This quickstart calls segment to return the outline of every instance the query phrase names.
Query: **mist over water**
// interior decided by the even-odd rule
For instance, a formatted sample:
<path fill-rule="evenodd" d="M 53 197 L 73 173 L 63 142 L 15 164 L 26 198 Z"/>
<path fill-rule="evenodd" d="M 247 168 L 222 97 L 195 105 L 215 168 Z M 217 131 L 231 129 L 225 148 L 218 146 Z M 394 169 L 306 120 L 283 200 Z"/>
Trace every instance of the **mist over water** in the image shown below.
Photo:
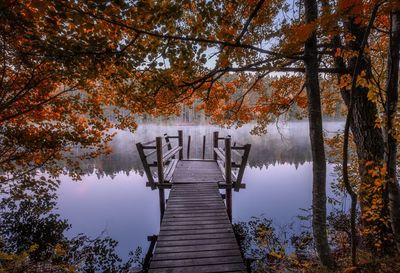
<path fill-rule="evenodd" d="M 311 204 L 312 182 L 312 164 L 307 122 L 288 122 L 269 126 L 267 134 L 262 136 L 256 136 L 249 134 L 254 125 L 246 125 L 237 129 L 226 129 L 213 126 L 184 126 L 140 125 L 135 133 L 119 131 L 112 143 L 112 153 L 89 161 L 82 162 L 82 167 L 85 173 L 81 181 L 77 182 L 66 176 L 62 177 L 62 182 L 58 192 L 58 201 L 59 213 L 71 223 L 72 229 L 68 231 L 69 237 L 81 233 L 97 237 L 102 231 L 119 242 L 118 250 L 121 257 L 127 257 L 128 252 L 141 245 L 146 252 L 148 245 L 147 236 L 159 233 L 158 193 L 145 186 L 146 178 L 135 145 L 138 142 L 148 141 L 164 134 L 177 135 L 177 130 L 183 130 L 184 140 L 184 159 L 187 153 L 187 136 L 191 136 L 190 158 L 202 158 L 202 136 L 206 135 L 206 158 L 212 158 L 212 132 L 220 131 L 220 136 L 231 135 L 232 141 L 242 144 L 250 143 L 252 148 L 243 180 L 247 188 L 233 194 L 233 221 L 247 221 L 253 216 L 264 216 L 273 219 L 276 225 L 285 225 L 296 220 L 295 216 L 301 214 L 300 208 L 309 208 Z M 325 122 L 324 127 L 327 137 L 343 129 L 343 122 Z M 332 181 L 332 166 L 328 165 L 327 183 Z"/>

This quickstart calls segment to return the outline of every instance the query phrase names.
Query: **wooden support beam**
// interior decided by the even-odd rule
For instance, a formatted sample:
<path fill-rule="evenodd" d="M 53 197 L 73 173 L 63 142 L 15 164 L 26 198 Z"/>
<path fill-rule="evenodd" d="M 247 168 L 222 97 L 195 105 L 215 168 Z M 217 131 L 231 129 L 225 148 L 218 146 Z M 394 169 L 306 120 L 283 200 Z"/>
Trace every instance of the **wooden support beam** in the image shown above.
<path fill-rule="evenodd" d="M 164 216 L 165 210 L 165 193 L 164 188 L 160 188 L 159 186 L 158 190 L 159 188 L 159 195 L 160 211 L 160 225 L 162 222 L 162 220 Z M 163 184 L 162 182 L 161 184 Z"/>
<path fill-rule="evenodd" d="M 150 187 L 154 188 L 154 179 L 150 169 L 150 167 L 147 161 L 146 156 L 143 149 L 143 144 L 139 142 L 140 143 L 136 143 L 137 151 L 138 149 L 139 156 L 142 162 L 144 170 L 149 182 Z"/>
<path fill-rule="evenodd" d="M 191 141 L 191 137 L 189 134 L 188 138 L 187 147 L 187 159 L 191 158 L 190 157 L 190 149 Z"/>
<path fill-rule="evenodd" d="M 162 184 L 155 182 L 154 184 L 154 188 L 157 189 L 170 189 L 172 186 L 172 184 L 168 183 L 160 183 Z M 146 186 L 150 186 L 149 183 L 146 183 Z"/>
<path fill-rule="evenodd" d="M 231 149 L 234 150 L 245 150 L 245 147 L 243 146 L 232 146 Z"/>
<path fill-rule="evenodd" d="M 237 175 L 235 191 L 239 191 L 241 183 L 247 163 L 251 147 L 251 144 L 247 144 L 243 147 L 245 147 L 244 154 L 243 154 L 239 169 L 238 175 Z"/>
<path fill-rule="evenodd" d="M 163 160 L 162 140 L 162 138 L 160 137 L 156 137 L 156 143 L 157 161 L 158 177 L 158 181 L 159 183 L 163 183 L 164 172 L 163 167 L 164 167 Z"/>
<path fill-rule="evenodd" d="M 154 148 L 154 150 L 146 154 L 145 155 L 146 158 L 151 156 L 157 152 L 156 148 Z"/>
<path fill-rule="evenodd" d="M 204 161 L 205 157 L 205 153 L 206 141 L 206 135 L 204 135 L 203 138 L 202 154 L 202 158 Z"/>
<path fill-rule="evenodd" d="M 168 150 L 171 150 L 172 148 L 172 146 L 170 142 L 170 136 L 169 138 L 168 134 L 165 133 L 164 136 L 166 143 L 168 147 Z"/>
<path fill-rule="evenodd" d="M 238 164 L 234 162 L 232 162 L 232 168 L 240 168 L 241 164 Z"/>
<path fill-rule="evenodd" d="M 162 184 L 163 182 L 164 184 L 164 172 L 163 167 L 164 169 L 163 156 L 163 151 L 162 138 L 160 137 L 156 137 L 157 162 L 158 178 L 158 183 Z M 165 209 L 165 194 L 164 189 L 159 188 L 159 194 L 160 214 L 160 222 L 161 224 L 164 215 Z"/>
<path fill-rule="evenodd" d="M 153 253 L 156 242 L 158 238 L 158 236 L 156 235 L 151 235 L 153 236 L 148 236 L 147 239 L 150 243 L 150 245 L 147 252 L 143 262 L 143 268 L 146 272 L 150 267 L 150 263 L 152 256 L 153 258 Z"/>
<path fill-rule="evenodd" d="M 152 145 L 154 146 L 142 146 L 144 150 L 145 149 L 156 149 L 156 146 Z"/>
<path fill-rule="evenodd" d="M 214 151 L 213 153 L 214 157 L 213 155 L 214 160 L 217 160 L 218 159 L 217 155 L 215 151 L 216 148 L 218 148 L 218 137 L 219 133 L 220 132 L 216 131 L 214 132 L 213 133 L 213 149 L 214 147 L 213 151 Z"/>
<path fill-rule="evenodd" d="M 221 182 L 219 184 L 218 182 L 219 189 L 234 188 L 235 188 L 237 184 L 235 183 L 237 182 L 233 182 L 231 183 L 233 184 L 229 185 L 225 183 Z M 240 189 L 244 189 L 246 188 L 246 184 L 242 183 L 240 185 Z"/>
<path fill-rule="evenodd" d="M 182 130 L 178 130 L 178 146 L 182 147 L 183 149 L 183 132 Z M 182 160 L 183 158 L 183 150 L 182 148 L 179 152 L 179 159 Z"/>
<path fill-rule="evenodd" d="M 228 137 L 225 140 L 225 178 L 227 186 L 226 190 L 226 203 L 228 216 L 231 222 L 232 222 L 232 188 L 230 187 L 232 184 L 232 179 L 231 170 L 232 172 L 231 166 L 232 162 L 231 161 L 231 139 L 232 138 Z"/>
<path fill-rule="evenodd" d="M 145 146 L 156 142 L 156 140 L 152 140 L 147 142 L 141 143 L 144 147 Z"/>

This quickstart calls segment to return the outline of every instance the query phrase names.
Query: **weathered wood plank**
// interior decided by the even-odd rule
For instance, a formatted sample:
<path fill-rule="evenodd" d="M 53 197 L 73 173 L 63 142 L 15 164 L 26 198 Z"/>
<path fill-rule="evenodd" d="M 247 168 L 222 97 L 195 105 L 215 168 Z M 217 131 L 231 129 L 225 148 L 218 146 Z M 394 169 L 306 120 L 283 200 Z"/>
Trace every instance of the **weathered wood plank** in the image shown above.
<path fill-rule="evenodd" d="M 225 162 L 225 156 L 224 151 L 220 148 L 214 148 L 214 151 L 220 159 L 224 162 Z"/>
<path fill-rule="evenodd" d="M 224 228 L 216 228 L 206 229 L 186 230 L 174 230 L 166 231 L 164 230 L 160 231 L 159 237 L 160 236 L 181 235 L 186 235 L 203 234 L 207 234 L 224 233 L 228 233 L 232 232 L 231 229 L 232 228 L 226 227 Z"/>
<path fill-rule="evenodd" d="M 152 261 L 152 268 L 179 267 L 189 266 L 206 265 L 216 265 L 224 263 L 241 263 L 242 259 L 240 255 L 235 255 L 237 256 L 214 257 L 210 257 L 204 258 L 198 257 L 186 259 L 172 260 L 156 260 Z M 223 262 L 221 262 L 222 257 L 223 258 Z"/>
<path fill-rule="evenodd" d="M 191 209 L 195 207 L 207 206 L 218 207 L 223 206 L 223 204 L 222 200 L 216 200 L 196 201 L 182 201 L 178 202 L 175 200 L 171 200 L 171 198 L 169 198 L 169 201 L 168 201 L 171 206 L 171 209 L 178 208 L 179 208 L 178 205 L 181 205 L 181 207 L 186 207 L 187 209 Z"/>
<path fill-rule="evenodd" d="M 153 258 L 153 261 L 170 260 L 184 259 L 197 258 L 221 257 L 228 256 L 239 256 L 241 255 L 239 250 L 235 249 L 229 249 L 227 250 L 220 250 L 198 251 L 191 252 L 175 253 L 163 253 L 156 256 L 158 257 Z"/>
<path fill-rule="evenodd" d="M 189 221 L 208 220 L 214 220 L 223 219 L 227 218 L 225 216 L 215 215 L 207 215 L 191 216 L 185 215 L 187 216 L 181 216 L 167 215 L 169 216 L 165 216 L 165 222 L 176 221 Z"/>
<path fill-rule="evenodd" d="M 180 161 L 177 166 L 172 181 L 175 183 L 182 183 L 195 182 L 199 183 L 204 182 L 211 182 L 215 183 L 215 182 L 223 180 L 222 176 L 217 167 L 216 162 L 210 161 Z"/>
<path fill-rule="evenodd" d="M 171 150 L 170 150 L 163 156 L 162 161 L 165 162 L 166 162 L 182 149 L 183 148 L 178 146 L 176 147 L 175 147 Z"/>
<path fill-rule="evenodd" d="M 205 239 L 224 238 L 236 240 L 235 239 L 233 232 L 223 232 L 225 233 L 209 234 L 198 234 L 182 235 L 178 235 L 160 236 L 157 241 L 179 240 L 190 240 Z"/>
<path fill-rule="evenodd" d="M 210 224 L 217 224 L 226 223 L 226 220 L 224 219 L 219 219 L 217 220 L 209 220 L 191 221 L 184 221 L 166 222 L 168 221 L 162 223 L 163 226 L 174 226 L 174 225 L 178 226 L 193 225 Z"/>
<path fill-rule="evenodd" d="M 213 265 L 199 266 L 183 267 L 171 268 L 151 269 L 150 268 L 149 273 L 206 273 L 215 272 L 213 273 L 220 272 L 229 272 L 233 271 L 246 272 L 243 263 L 236 263 L 234 264 L 225 264 Z"/>
<path fill-rule="evenodd" d="M 171 246 L 159 247 L 159 242 L 157 242 L 156 251 L 155 249 L 155 254 L 164 253 L 177 253 L 184 252 L 197 251 L 218 250 L 225 250 L 238 248 L 236 243 L 226 243 L 201 245 L 202 244 L 194 245 L 193 245 Z"/>
<path fill-rule="evenodd" d="M 194 202 L 203 203 L 210 201 L 216 203 L 220 202 L 221 200 L 221 196 L 213 196 L 215 197 L 199 198 L 195 197 L 191 198 L 185 198 L 181 199 L 177 198 L 169 198 L 171 202 L 176 203 Z M 176 197 L 174 196 L 169 196 L 172 197 Z"/>
<path fill-rule="evenodd" d="M 165 175 L 165 179 L 166 181 L 170 181 L 171 180 L 173 175 L 178 162 L 178 159 L 172 159 L 170 163 L 169 164 L 169 168 L 166 170 Z"/>
<path fill-rule="evenodd" d="M 227 215 L 223 213 L 207 212 L 202 212 L 194 214 L 192 213 L 186 212 L 188 213 L 183 212 L 177 213 L 173 213 L 167 212 L 169 213 L 164 215 L 167 217 L 178 218 L 184 218 L 201 217 L 205 217 L 216 216 L 222 218 L 223 218 Z"/>
<path fill-rule="evenodd" d="M 198 204 L 200 203 L 193 203 L 187 202 L 189 203 L 181 204 L 183 205 L 174 204 L 169 207 L 169 210 L 172 211 L 186 211 L 190 212 L 205 211 L 212 211 L 221 212 L 225 211 L 219 207 L 223 205 L 223 204 L 214 203 L 210 204 L 204 203 Z"/>
<path fill-rule="evenodd" d="M 230 228 L 232 227 L 228 224 L 224 223 L 220 224 L 209 224 L 201 225 L 195 224 L 197 225 L 178 226 L 162 226 L 160 230 L 160 231 L 175 230 L 194 230 L 199 229 L 218 228 Z"/>
<path fill-rule="evenodd" d="M 223 218 L 226 214 L 227 213 L 215 211 L 205 211 L 207 212 L 202 211 L 195 213 L 194 213 L 191 211 L 173 212 L 167 211 L 169 212 L 165 214 L 165 216 L 176 217 L 180 217 L 182 218 L 194 216 L 198 217 L 211 216 L 218 216 Z"/>
<path fill-rule="evenodd" d="M 150 272 L 194 272 L 246 272 L 243 262 L 223 200 L 219 191 L 218 182 L 222 181 L 222 175 L 215 161 L 178 161 L 171 182 L 172 186 L 159 234 L 153 258 L 150 267 Z"/>
<path fill-rule="evenodd" d="M 157 242 L 157 246 L 161 248 L 161 247 L 165 247 L 186 246 L 195 246 L 206 245 L 210 246 L 215 245 L 222 245 L 222 248 L 223 249 L 236 249 L 236 243 L 234 244 L 228 244 L 226 243 L 227 239 L 207 239 L 205 240 L 185 240 Z M 221 248 L 217 248 L 217 249 L 221 249 Z M 211 250 L 213 250 L 212 247 Z M 227 246 L 224 245 L 229 245 Z"/>
<path fill-rule="evenodd" d="M 174 208 L 180 209 L 178 208 L 194 209 L 197 207 L 204 207 L 202 206 L 209 207 L 215 207 L 220 208 L 218 207 L 223 206 L 222 200 L 214 201 L 216 200 L 209 200 L 205 202 L 201 201 L 195 202 L 197 201 L 185 201 L 177 202 L 173 200 L 168 202 L 171 204 L 171 210 L 176 209 Z M 179 208 L 178 205 L 181 205 Z"/>
<path fill-rule="evenodd" d="M 212 208 L 211 209 L 209 208 L 196 209 L 198 208 L 194 209 L 193 208 L 193 212 L 211 212 L 216 210 Z M 173 211 L 176 212 L 183 212 L 186 210 L 180 209 L 170 209 L 169 212 Z"/>

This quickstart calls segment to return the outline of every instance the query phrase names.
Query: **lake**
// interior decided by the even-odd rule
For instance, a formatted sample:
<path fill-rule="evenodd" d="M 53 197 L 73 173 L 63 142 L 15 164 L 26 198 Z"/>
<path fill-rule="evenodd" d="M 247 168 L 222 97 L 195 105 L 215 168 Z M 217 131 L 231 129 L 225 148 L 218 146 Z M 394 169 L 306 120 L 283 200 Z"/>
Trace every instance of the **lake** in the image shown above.
<path fill-rule="evenodd" d="M 126 259 L 128 252 L 140 246 L 146 251 L 148 247 L 147 236 L 157 234 L 159 229 L 159 216 L 158 193 L 145 186 L 146 181 L 136 148 L 135 143 L 150 140 L 165 133 L 177 136 L 177 130 L 183 130 L 184 140 L 184 157 L 186 157 L 186 146 L 187 136 L 191 136 L 191 158 L 201 158 L 202 135 L 206 135 L 206 158 L 211 158 L 212 144 L 212 131 L 219 131 L 221 136 L 231 135 L 233 140 L 243 144 L 248 143 L 253 144 L 243 180 L 247 187 L 233 194 L 233 222 L 246 221 L 253 216 L 263 216 L 273 219 L 275 225 L 282 226 L 296 221 L 296 216 L 303 213 L 300 208 L 308 209 L 311 204 L 312 182 L 312 169 L 310 145 L 308 134 L 308 122 L 299 122 L 282 123 L 269 126 L 267 134 L 262 136 L 252 136 L 249 132 L 254 126 L 246 125 L 238 129 L 225 129 L 214 126 L 178 126 L 140 125 L 134 134 L 124 131 L 119 131 L 112 143 L 112 154 L 82 163 L 85 174 L 80 182 L 73 181 L 67 176 L 62 177 L 62 182 L 58 192 L 58 211 L 62 218 L 66 218 L 72 226 L 67 235 L 72 237 L 80 232 L 95 237 L 103 232 L 119 242 L 117 254 Z M 343 129 L 344 122 L 325 122 L 324 127 L 326 135 L 331 135 Z M 328 185 L 333 179 L 333 166 L 328 164 L 327 181 Z"/>

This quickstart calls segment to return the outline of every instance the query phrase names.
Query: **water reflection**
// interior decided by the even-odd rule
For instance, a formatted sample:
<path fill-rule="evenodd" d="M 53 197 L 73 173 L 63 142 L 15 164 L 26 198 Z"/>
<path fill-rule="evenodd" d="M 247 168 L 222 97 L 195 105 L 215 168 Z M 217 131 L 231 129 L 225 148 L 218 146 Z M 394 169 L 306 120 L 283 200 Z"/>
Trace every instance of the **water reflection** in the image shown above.
<path fill-rule="evenodd" d="M 72 224 L 72 228 L 65 233 L 69 238 L 80 232 L 93 236 L 105 231 L 107 235 L 119 242 L 118 247 L 118 252 L 122 258 L 127 259 L 129 251 L 139 246 L 145 250 L 148 246 L 147 235 L 158 234 L 159 228 L 159 218 L 158 193 L 145 187 L 146 179 L 138 174 L 132 173 L 128 176 L 122 172 L 113 174 L 113 179 L 107 176 L 99 180 L 96 175 L 85 176 L 81 182 L 73 181 L 68 177 L 63 177 L 61 185 L 58 192 L 59 198 L 58 205 L 60 214 L 67 219 Z"/>
<path fill-rule="evenodd" d="M 308 124 L 305 122 L 289 122 L 285 124 L 275 125 L 270 125 L 267 134 L 262 136 L 254 136 L 249 133 L 254 125 L 247 125 L 237 129 L 223 129 L 213 126 L 167 126 L 147 125 L 139 126 L 138 130 L 133 134 L 120 130 L 112 143 L 112 153 L 95 159 L 82 162 L 82 168 L 85 174 L 91 174 L 95 173 L 99 178 L 106 176 L 113 178 L 116 174 L 122 172 L 127 175 L 132 171 L 143 176 L 143 169 L 138 154 L 136 150 L 135 143 L 148 140 L 167 133 L 170 135 L 176 135 L 178 130 L 183 130 L 184 138 L 184 154 L 186 157 L 187 140 L 187 136 L 191 135 L 191 143 L 190 158 L 200 158 L 202 153 L 202 147 L 203 135 L 206 135 L 206 158 L 211 158 L 212 147 L 212 131 L 221 131 L 220 135 L 232 135 L 234 141 L 241 143 L 251 143 L 252 147 L 248 163 L 251 168 L 255 167 L 259 168 L 283 164 L 289 164 L 297 167 L 311 161 L 311 157 L 310 144 L 308 134 Z M 326 122 L 325 127 L 326 133 L 329 134 L 338 130 L 342 129 L 342 122 Z"/>
<path fill-rule="evenodd" d="M 2 198 L 0 204 L 0 272 L 28 272 L 32 273 L 51 272 L 114 272 L 127 273 L 137 261 L 133 251 L 129 259 L 122 260 L 116 250 L 118 242 L 104 233 L 99 233 L 97 237 L 91 237 L 81 233 L 69 238 L 65 235 L 71 227 L 68 220 L 61 217 L 57 210 L 57 196 L 51 191 L 38 195 L 27 191 L 24 199 L 10 197 Z"/>
<path fill-rule="evenodd" d="M 246 189 L 233 194 L 233 221 L 247 221 L 252 216 L 264 215 L 280 226 L 293 221 L 295 216 L 299 214 L 299 208 L 308 208 L 311 203 L 311 184 L 312 172 L 311 155 L 308 134 L 308 126 L 306 122 L 292 122 L 279 126 L 279 131 L 273 124 L 269 128 L 269 133 L 264 136 L 253 136 L 248 133 L 253 127 L 248 125 L 238 129 L 223 129 L 211 126 L 164 126 L 150 125 L 140 126 L 134 134 L 120 130 L 112 144 L 112 154 L 83 162 L 81 167 L 86 175 L 78 183 L 67 176 L 60 177 L 62 182 L 58 190 L 58 213 L 62 219 L 67 219 L 72 228 L 63 230 L 66 239 L 70 239 L 81 233 L 94 237 L 103 232 L 120 243 L 114 248 L 119 256 L 127 261 L 129 251 L 140 245 L 145 251 L 148 246 L 147 236 L 159 233 L 159 223 L 158 192 L 145 187 L 146 178 L 134 143 L 148 140 L 165 133 L 176 135 L 178 130 L 183 130 L 185 150 L 188 135 L 191 135 L 192 146 L 190 158 L 201 158 L 202 137 L 206 134 L 207 140 L 206 158 L 211 158 L 211 148 L 212 132 L 218 130 L 221 135 L 232 135 L 233 140 L 242 144 L 251 142 L 252 148 L 243 180 L 248 185 Z M 342 122 L 329 122 L 325 124 L 327 135 L 344 127 Z M 328 174 L 332 172 L 328 165 Z M 332 178 L 328 176 L 328 183 Z"/>

